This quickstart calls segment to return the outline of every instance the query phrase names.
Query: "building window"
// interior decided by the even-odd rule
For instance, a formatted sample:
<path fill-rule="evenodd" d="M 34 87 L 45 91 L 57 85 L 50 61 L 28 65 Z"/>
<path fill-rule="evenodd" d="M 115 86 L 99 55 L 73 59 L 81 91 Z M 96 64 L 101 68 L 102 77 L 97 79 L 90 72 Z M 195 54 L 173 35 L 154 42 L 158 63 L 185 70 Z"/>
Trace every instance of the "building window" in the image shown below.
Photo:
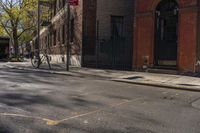
<path fill-rule="evenodd" d="M 45 48 L 49 47 L 48 46 L 48 36 L 46 34 L 45 39 Z"/>
<path fill-rule="evenodd" d="M 58 37 L 57 39 L 59 44 L 61 41 L 60 42 L 61 39 L 60 34 L 61 30 L 60 32 L 61 28 L 58 28 L 57 34 L 58 34 L 57 38 Z"/>
<path fill-rule="evenodd" d="M 53 46 L 53 36 L 51 32 L 49 36 L 50 36 L 49 40 L 50 38 L 50 46 Z"/>
<path fill-rule="evenodd" d="M 51 45 L 51 37 L 49 33 L 48 35 L 48 39 L 47 37 L 48 41 L 48 49 Z"/>
<path fill-rule="evenodd" d="M 62 44 L 66 44 L 65 43 L 66 36 L 64 35 L 66 35 L 65 24 L 63 24 L 62 29 Z"/>
<path fill-rule="evenodd" d="M 53 9 L 54 15 L 53 13 L 54 17 L 56 14 L 56 10 L 57 0 L 55 0 L 53 5 Z"/>
<path fill-rule="evenodd" d="M 56 12 L 60 11 L 59 10 L 59 0 L 55 0 L 57 1 L 56 4 Z"/>
<path fill-rule="evenodd" d="M 53 43 L 54 47 L 56 45 L 57 39 L 56 41 L 57 37 L 57 31 L 55 29 L 53 35 L 54 36 L 53 39 L 54 37 L 53 41 L 54 39 Z"/>
<path fill-rule="evenodd" d="M 42 49 L 43 41 L 42 37 L 41 39 L 40 37 L 40 43 L 39 48 Z"/>
<path fill-rule="evenodd" d="M 59 6 L 58 6 L 60 10 L 62 7 L 62 2 L 63 1 L 59 0 Z"/>
<path fill-rule="evenodd" d="M 66 0 L 62 0 L 62 5 L 64 8 L 66 1 Z"/>

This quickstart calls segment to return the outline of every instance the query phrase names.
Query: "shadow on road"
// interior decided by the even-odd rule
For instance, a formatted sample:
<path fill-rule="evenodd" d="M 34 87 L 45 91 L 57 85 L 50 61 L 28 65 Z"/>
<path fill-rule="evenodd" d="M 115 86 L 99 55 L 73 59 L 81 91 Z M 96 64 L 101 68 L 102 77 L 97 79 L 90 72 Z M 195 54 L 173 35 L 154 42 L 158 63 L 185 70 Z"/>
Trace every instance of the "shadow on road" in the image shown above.
<path fill-rule="evenodd" d="M 8 129 L 9 128 L 1 125 L 0 125 L 0 133 L 13 133 Z"/>

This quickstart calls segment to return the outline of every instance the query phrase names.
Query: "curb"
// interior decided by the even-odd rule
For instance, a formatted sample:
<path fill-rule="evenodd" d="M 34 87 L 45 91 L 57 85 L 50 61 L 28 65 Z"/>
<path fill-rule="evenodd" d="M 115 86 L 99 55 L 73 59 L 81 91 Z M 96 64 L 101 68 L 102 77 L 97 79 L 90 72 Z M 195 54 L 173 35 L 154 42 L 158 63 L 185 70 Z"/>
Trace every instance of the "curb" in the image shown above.
<path fill-rule="evenodd" d="M 200 88 L 192 88 L 184 86 L 176 85 L 165 84 L 157 83 L 149 83 L 141 81 L 132 81 L 124 79 L 111 79 L 111 81 L 125 83 L 131 84 L 142 85 L 155 87 L 159 87 L 171 89 L 180 90 L 189 91 L 196 92 L 200 92 Z"/>
<path fill-rule="evenodd" d="M 78 75 L 68 72 L 69 73 L 58 72 L 51 70 L 46 70 L 42 69 L 44 70 L 40 69 L 34 69 L 22 67 L 17 67 L 8 65 L 4 65 L 7 67 L 11 69 L 25 70 L 37 72 L 48 73 L 52 74 L 65 75 L 72 76 L 76 76 Z"/>
<path fill-rule="evenodd" d="M 100 75 L 90 74 L 78 72 L 72 72 L 74 71 L 70 72 L 63 72 L 65 73 L 51 70 L 39 69 L 28 68 L 22 67 L 17 67 L 9 65 L 3 65 L 5 66 L 12 69 L 25 70 L 36 72 L 49 73 L 51 74 L 64 75 L 76 77 L 86 76 L 90 76 L 102 78 L 107 79 L 112 79 L 113 77 L 104 76 Z"/>
<path fill-rule="evenodd" d="M 17 67 L 8 65 L 4 65 L 7 67 L 12 69 L 25 70 L 37 72 L 49 73 L 51 74 L 64 75 L 76 77 L 87 76 L 92 76 L 101 78 L 108 79 L 111 81 L 124 83 L 140 85 L 150 86 L 157 87 L 167 88 L 169 89 L 182 90 L 196 92 L 200 92 L 200 88 L 193 88 L 185 86 L 177 85 L 173 85 L 161 83 L 155 83 L 151 82 L 150 84 L 150 82 L 138 81 L 129 80 L 120 78 L 114 78 L 106 76 L 92 74 L 88 74 L 79 72 L 68 72 L 62 73 L 64 72 L 59 72 L 51 70 L 34 69 L 21 67 Z"/>

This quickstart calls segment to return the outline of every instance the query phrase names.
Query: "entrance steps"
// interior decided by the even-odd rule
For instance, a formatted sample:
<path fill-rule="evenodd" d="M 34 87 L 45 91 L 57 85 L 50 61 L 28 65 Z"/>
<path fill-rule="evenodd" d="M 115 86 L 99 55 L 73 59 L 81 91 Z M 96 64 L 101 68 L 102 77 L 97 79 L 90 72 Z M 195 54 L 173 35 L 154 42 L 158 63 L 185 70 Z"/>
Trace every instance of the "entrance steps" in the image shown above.
<path fill-rule="evenodd" d="M 180 74 L 178 70 L 174 69 L 167 68 L 163 69 L 165 68 L 149 68 L 145 70 L 147 71 L 145 72 L 153 73 L 166 74 L 170 74 L 175 75 Z"/>

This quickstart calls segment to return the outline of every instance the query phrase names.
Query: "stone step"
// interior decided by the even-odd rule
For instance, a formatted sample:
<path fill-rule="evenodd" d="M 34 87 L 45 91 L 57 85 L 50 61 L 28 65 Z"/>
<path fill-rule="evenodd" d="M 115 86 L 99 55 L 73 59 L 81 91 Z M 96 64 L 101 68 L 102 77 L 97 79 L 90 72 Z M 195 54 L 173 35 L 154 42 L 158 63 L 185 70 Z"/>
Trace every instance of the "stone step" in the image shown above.
<path fill-rule="evenodd" d="M 171 74 L 176 75 L 180 73 L 176 70 L 170 69 L 162 69 L 152 68 L 148 68 L 146 71 L 150 73 L 154 73 L 165 74 Z"/>

